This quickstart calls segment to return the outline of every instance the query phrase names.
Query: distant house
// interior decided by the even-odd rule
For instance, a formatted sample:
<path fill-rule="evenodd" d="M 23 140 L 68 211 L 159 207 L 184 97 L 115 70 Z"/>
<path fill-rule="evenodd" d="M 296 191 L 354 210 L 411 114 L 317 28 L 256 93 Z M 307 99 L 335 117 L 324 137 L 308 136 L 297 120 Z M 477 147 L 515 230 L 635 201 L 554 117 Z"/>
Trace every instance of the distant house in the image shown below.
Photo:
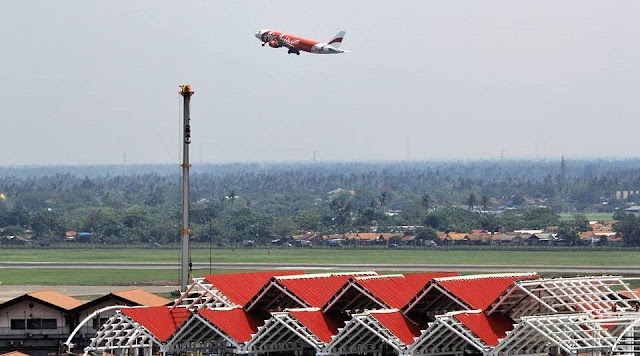
<path fill-rule="evenodd" d="M 632 206 L 626 209 L 625 208 L 625 212 L 633 214 L 636 216 L 640 216 L 640 206 Z"/>
<path fill-rule="evenodd" d="M 515 238 L 519 235 L 512 233 L 501 233 L 497 234 L 492 235 L 492 243 L 498 245 L 510 245 L 514 243 L 514 240 L 519 241 Z"/>
<path fill-rule="evenodd" d="M 468 235 L 469 234 L 465 233 L 450 232 L 445 235 L 444 240 L 446 243 L 453 244 L 461 245 L 465 244 L 469 244 L 470 240 Z"/>
<path fill-rule="evenodd" d="M 549 246 L 554 244 L 557 240 L 556 236 L 554 234 L 548 233 L 534 233 L 536 234 L 532 234 L 525 240 L 524 240 L 526 244 L 531 245 L 540 245 Z"/>
<path fill-rule="evenodd" d="M 414 235 L 406 234 L 402 236 L 401 240 L 404 244 L 409 245 L 416 245 L 416 236 Z"/>
<path fill-rule="evenodd" d="M 296 235 L 292 236 L 295 244 L 301 246 L 319 246 L 324 243 L 324 239 L 321 234 L 314 231 L 310 231 L 300 235 Z"/>
<path fill-rule="evenodd" d="M 610 245 L 621 244 L 623 240 L 616 232 L 610 231 L 605 231 L 596 230 L 592 231 L 580 232 L 579 237 L 583 244 L 588 245 L 596 246 L 605 245 Z"/>
<path fill-rule="evenodd" d="M 13 351 L 11 352 L 0 354 L 0 356 L 28 356 L 30 355 L 20 352 L 17 351 Z"/>
<path fill-rule="evenodd" d="M 401 238 L 401 234 L 377 233 L 349 233 L 344 236 L 350 244 L 355 245 L 367 245 L 382 244 L 386 244 L 392 236 L 398 236 L 398 238 Z"/>
<path fill-rule="evenodd" d="M 327 195 L 328 198 L 331 199 L 335 197 L 340 195 L 344 195 L 355 196 L 356 194 L 355 190 L 351 189 L 352 190 L 347 190 L 342 188 L 338 188 L 328 192 Z"/>
<path fill-rule="evenodd" d="M 31 243 L 32 242 L 29 238 L 13 235 L 8 235 L 0 237 L 0 243 L 7 245 L 27 245 Z"/>
<path fill-rule="evenodd" d="M 43 290 L 37 292 L 29 293 L 0 304 L 0 328 L 0 352 L 11 351 L 16 349 L 29 350 L 29 354 L 45 354 L 58 351 L 58 345 L 66 340 L 74 326 L 73 309 L 85 303 L 81 300 L 67 296 L 51 290 Z"/>
<path fill-rule="evenodd" d="M 527 234 L 531 235 L 532 234 L 543 233 L 544 231 L 545 230 L 537 229 L 523 229 L 521 230 L 514 230 L 513 232 L 517 234 Z"/>
<path fill-rule="evenodd" d="M 493 236 L 494 235 L 485 230 L 473 230 L 471 234 L 468 235 L 470 242 L 474 244 L 487 244 L 491 243 Z"/>
<path fill-rule="evenodd" d="M 49 290 L 44 290 L 26 294 L 0 304 L 0 337 L 0 352 L 16 350 L 28 350 L 30 355 L 40 355 L 57 354 L 59 345 L 67 340 L 72 331 L 85 319 L 97 311 L 109 306 L 157 306 L 170 305 L 172 301 L 138 289 L 129 289 L 110 293 L 91 301 L 87 302 Z M 88 345 L 90 336 L 95 334 L 107 318 L 115 314 L 115 309 L 104 311 L 82 326 L 73 341 L 75 345 L 82 347 Z"/>

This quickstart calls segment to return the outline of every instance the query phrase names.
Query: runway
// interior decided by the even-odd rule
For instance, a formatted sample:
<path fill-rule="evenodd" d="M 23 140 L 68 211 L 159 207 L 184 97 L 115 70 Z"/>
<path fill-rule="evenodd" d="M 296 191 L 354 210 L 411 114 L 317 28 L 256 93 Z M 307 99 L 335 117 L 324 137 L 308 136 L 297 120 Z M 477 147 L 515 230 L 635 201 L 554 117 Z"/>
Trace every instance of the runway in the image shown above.
<path fill-rule="evenodd" d="M 269 263 L 193 263 L 193 270 L 203 270 L 208 268 L 230 270 L 266 270 L 291 269 L 321 271 L 361 271 L 365 270 L 382 271 L 413 272 L 436 271 L 452 271 L 468 273 L 488 273 L 531 272 L 560 274 L 564 273 L 577 274 L 592 274 L 603 275 L 619 274 L 627 276 L 640 276 L 640 266 L 590 266 L 568 265 L 526 265 L 462 264 L 332 264 Z M 0 262 L 0 268 L 72 268 L 95 269 L 180 269 L 180 263 L 134 262 Z"/>

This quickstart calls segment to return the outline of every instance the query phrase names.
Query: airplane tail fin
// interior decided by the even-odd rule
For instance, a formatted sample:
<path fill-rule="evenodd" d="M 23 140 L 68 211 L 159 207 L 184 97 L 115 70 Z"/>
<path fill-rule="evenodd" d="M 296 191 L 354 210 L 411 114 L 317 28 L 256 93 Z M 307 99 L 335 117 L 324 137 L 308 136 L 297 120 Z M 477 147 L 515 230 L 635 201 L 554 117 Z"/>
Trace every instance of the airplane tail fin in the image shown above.
<path fill-rule="evenodd" d="M 346 31 L 340 31 L 327 43 L 328 45 L 333 47 L 335 48 L 339 48 L 344 37 L 346 33 Z"/>

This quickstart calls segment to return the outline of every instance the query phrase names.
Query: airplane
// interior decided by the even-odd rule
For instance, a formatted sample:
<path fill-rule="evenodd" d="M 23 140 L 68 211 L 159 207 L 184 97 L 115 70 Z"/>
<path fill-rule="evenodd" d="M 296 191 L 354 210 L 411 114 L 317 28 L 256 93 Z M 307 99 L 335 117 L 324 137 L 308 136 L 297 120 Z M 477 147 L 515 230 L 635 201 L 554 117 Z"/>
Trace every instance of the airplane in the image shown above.
<path fill-rule="evenodd" d="M 328 42 L 319 42 L 314 40 L 308 39 L 285 33 L 268 29 L 264 29 L 255 33 L 255 36 L 261 41 L 263 46 L 268 43 L 270 47 L 275 48 L 284 47 L 288 47 L 288 54 L 296 53 L 295 54 L 300 56 L 300 51 L 319 54 L 333 54 L 351 52 L 339 48 L 342 41 L 345 35 L 345 31 L 341 31 L 337 34 Z"/>

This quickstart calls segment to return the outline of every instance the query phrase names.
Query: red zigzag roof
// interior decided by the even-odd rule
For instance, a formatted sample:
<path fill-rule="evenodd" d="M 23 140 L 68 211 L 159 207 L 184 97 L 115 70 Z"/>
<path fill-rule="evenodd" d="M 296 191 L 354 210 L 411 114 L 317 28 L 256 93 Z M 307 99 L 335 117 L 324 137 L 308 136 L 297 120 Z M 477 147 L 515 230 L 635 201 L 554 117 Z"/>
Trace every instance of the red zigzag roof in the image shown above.
<path fill-rule="evenodd" d="M 409 274 L 402 276 L 395 275 L 389 276 L 362 277 L 354 279 L 356 283 L 368 291 L 390 307 L 399 309 L 403 307 L 423 288 L 434 278 L 457 276 L 458 274 L 454 272 L 441 272 L 437 273 L 423 273 Z"/>
<path fill-rule="evenodd" d="M 307 275 L 310 277 L 302 276 L 299 278 L 276 278 L 276 281 L 283 286 L 289 291 L 294 294 L 312 307 L 321 307 L 329 301 L 335 294 L 353 275 L 349 274 L 334 274 L 330 275 Z"/>
<path fill-rule="evenodd" d="M 328 343 L 332 340 L 332 337 L 338 333 L 338 328 L 343 327 L 346 320 L 346 315 L 328 315 L 319 310 L 289 310 L 288 313 L 296 319 L 323 342 Z"/>
<path fill-rule="evenodd" d="M 155 336 L 159 341 L 164 342 L 174 333 L 191 314 L 187 308 L 173 308 L 161 306 L 159 307 L 128 308 L 121 309 L 121 312 L 145 328 Z"/>
<path fill-rule="evenodd" d="M 512 284 L 516 281 L 523 280 L 539 279 L 538 275 L 534 273 L 529 274 L 497 275 L 489 275 L 467 276 L 438 279 L 436 281 L 439 285 L 467 304 L 473 309 L 477 309 L 484 310 L 488 307 Z"/>
<path fill-rule="evenodd" d="M 270 279 L 276 276 L 299 275 L 304 274 L 304 271 L 296 270 L 289 270 L 287 271 L 267 271 L 261 272 L 239 273 L 228 274 L 206 275 L 205 279 L 226 296 L 234 303 L 243 306 L 247 304 Z"/>
<path fill-rule="evenodd" d="M 264 325 L 264 320 L 256 315 L 245 312 L 242 308 L 224 309 L 214 309 L 202 308 L 197 312 L 203 317 L 216 326 L 223 332 L 240 344 L 249 341 L 253 335 L 257 332 L 259 326 Z"/>
<path fill-rule="evenodd" d="M 371 311 L 369 314 L 399 339 L 399 340 L 408 345 L 413 343 L 415 338 L 420 335 L 420 331 L 417 325 L 404 316 L 400 311 L 396 310 L 391 312 L 387 311 Z"/>
<path fill-rule="evenodd" d="M 494 346 L 498 345 L 498 341 L 506 336 L 506 333 L 514 328 L 512 320 L 504 315 L 496 314 L 488 316 L 483 312 L 479 313 L 465 313 L 455 314 L 453 317 L 465 325 L 475 334 L 489 346 Z"/>

